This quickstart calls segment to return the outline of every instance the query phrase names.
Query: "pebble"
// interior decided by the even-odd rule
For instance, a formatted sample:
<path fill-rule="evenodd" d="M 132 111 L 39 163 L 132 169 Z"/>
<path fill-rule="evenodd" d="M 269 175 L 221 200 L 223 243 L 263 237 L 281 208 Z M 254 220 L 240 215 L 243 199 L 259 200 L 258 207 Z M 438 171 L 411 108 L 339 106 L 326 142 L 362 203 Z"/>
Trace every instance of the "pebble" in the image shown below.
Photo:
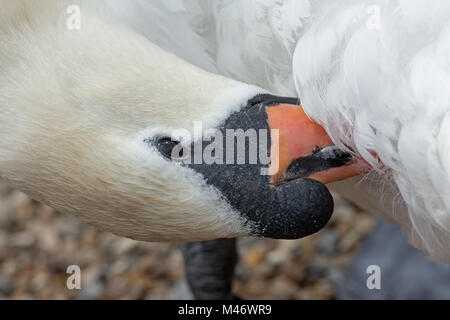
<path fill-rule="evenodd" d="M 22 193 L 10 189 L 0 182 L 0 299 L 162 299 L 187 296 L 182 257 L 174 244 L 160 243 L 146 243 L 118 237 L 83 224 L 74 217 L 63 215 L 48 207 L 30 199 Z M 279 240 L 250 238 L 240 239 L 238 243 L 240 262 L 236 269 L 234 287 L 237 295 L 245 298 L 264 299 L 328 299 L 334 297 L 333 281 L 350 262 L 363 238 L 372 229 L 373 219 L 362 211 L 335 195 L 336 209 L 332 219 L 327 227 L 317 234 L 300 240 Z M 69 290 L 66 286 L 68 265 L 79 265 L 82 275 L 82 290 Z"/>

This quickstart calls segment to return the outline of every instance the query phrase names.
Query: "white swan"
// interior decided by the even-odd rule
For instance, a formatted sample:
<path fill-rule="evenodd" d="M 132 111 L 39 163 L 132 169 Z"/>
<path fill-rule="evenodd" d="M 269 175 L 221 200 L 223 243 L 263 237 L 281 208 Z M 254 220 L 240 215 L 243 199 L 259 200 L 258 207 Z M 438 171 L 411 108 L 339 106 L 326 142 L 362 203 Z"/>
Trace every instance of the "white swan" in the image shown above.
<path fill-rule="evenodd" d="M 308 120 L 300 108 L 281 104 L 295 103 L 297 99 L 285 99 L 261 94 L 263 89 L 203 71 L 164 51 L 108 14 L 103 2 L 93 1 L 74 2 L 81 7 L 81 29 L 68 27 L 72 1 L 3 1 L 0 26 L 0 175 L 11 185 L 63 212 L 76 215 L 86 222 L 119 235 L 146 241 L 189 241 L 249 235 L 257 235 L 286 238 L 297 238 L 319 230 L 328 220 L 332 212 L 332 199 L 327 189 L 317 181 L 301 179 L 293 180 L 272 188 L 268 175 L 261 175 L 260 170 L 268 166 L 261 162 L 245 165 L 209 165 L 205 163 L 186 165 L 166 159 L 176 146 L 170 140 L 174 130 L 184 129 L 197 140 L 203 137 L 204 131 L 196 132 L 196 122 L 200 121 L 205 130 L 211 128 L 224 132 L 232 128 L 272 129 L 268 123 L 290 117 L 291 126 L 280 130 L 280 149 L 285 148 L 287 155 L 272 159 L 271 166 L 279 162 L 280 169 L 285 168 L 297 157 L 310 155 L 308 174 L 335 167 L 336 157 L 328 148 L 313 153 L 315 147 L 325 147 L 331 142 L 322 128 Z M 304 125 L 319 140 L 311 141 L 296 125 Z M 297 149 L 290 147 L 289 139 L 294 140 Z M 298 175 L 290 170 L 290 179 Z M 277 145 L 273 139 L 271 148 Z"/>
<path fill-rule="evenodd" d="M 335 143 L 344 149 L 349 147 L 361 154 L 378 172 L 366 179 L 352 179 L 335 185 L 340 192 L 375 213 L 386 215 L 402 225 L 412 244 L 428 252 L 433 259 L 449 260 L 450 229 L 448 125 L 449 95 L 449 4 L 443 0 L 430 3 L 419 1 L 212 1 L 175 1 L 161 2 L 139 1 L 19 1 L 3 0 L 0 23 L 0 175 L 14 186 L 64 212 L 75 214 L 85 221 L 112 232 L 137 239 L 164 241 L 191 240 L 247 235 L 255 230 L 249 218 L 221 199 L 221 194 L 203 182 L 204 177 L 178 165 L 170 165 L 152 148 L 146 148 L 142 141 L 181 128 L 193 128 L 193 122 L 200 119 L 209 127 L 216 127 L 264 88 L 276 94 L 299 95 L 308 114 L 325 127 Z M 67 8 L 70 4 L 81 7 L 81 30 L 68 30 L 67 25 Z M 143 35 L 163 48 L 212 73 L 191 66 L 151 44 Z M 109 15 L 110 8 L 121 22 Z M 260 87 L 247 85 L 234 80 L 244 81 Z M 137 33 L 122 23 L 128 23 Z"/>
<path fill-rule="evenodd" d="M 427 252 L 433 260 L 450 261 L 450 118 L 449 114 L 450 106 L 450 4 L 446 1 L 399 0 L 335 1 L 294 0 L 276 1 L 172 1 L 160 3 L 137 0 L 125 3 L 114 0 L 107 0 L 118 17 L 164 48 L 205 69 L 266 88 L 278 94 L 299 96 L 307 113 L 325 127 L 335 143 L 344 149 L 347 145 L 363 156 L 376 170 L 362 179 L 354 178 L 334 185 L 337 191 L 366 209 L 401 224 L 411 244 Z"/>

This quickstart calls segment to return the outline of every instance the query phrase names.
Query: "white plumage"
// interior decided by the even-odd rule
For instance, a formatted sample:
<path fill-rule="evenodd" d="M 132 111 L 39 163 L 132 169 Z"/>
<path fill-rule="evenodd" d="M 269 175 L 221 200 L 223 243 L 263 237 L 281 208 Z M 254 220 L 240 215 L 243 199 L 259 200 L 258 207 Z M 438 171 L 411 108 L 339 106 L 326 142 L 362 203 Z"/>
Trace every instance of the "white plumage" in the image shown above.
<path fill-rule="evenodd" d="M 167 133 L 176 128 L 190 126 L 197 118 L 214 125 L 262 89 L 203 72 L 158 49 L 146 40 L 103 13 L 105 2 L 118 18 L 161 47 L 207 71 L 258 86 L 280 95 L 298 95 L 307 114 L 325 127 L 335 143 L 358 152 L 375 169 L 368 175 L 333 184 L 339 192 L 365 208 L 400 223 L 412 244 L 424 250 L 435 260 L 450 261 L 450 106 L 450 3 L 445 0 L 316 0 L 174 0 L 34 1 L 2 0 L 0 15 L 0 175 L 16 187 L 64 212 L 76 214 L 86 221 L 121 235 L 144 240 L 195 240 L 248 234 L 242 221 L 214 190 L 203 185 L 200 178 L 168 164 L 141 143 L 145 136 L 158 130 Z M 65 30 L 66 6 L 73 3 L 81 6 L 82 25 L 79 32 Z"/>
<path fill-rule="evenodd" d="M 276 1 L 266 0 L 244 1 L 149 1 L 139 0 L 129 1 L 107 0 L 117 15 L 157 44 L 194 64 L 211 71 L 266 88 L 277 94 L 299 95 L 303 106 L 310 116 L 325 127 L 334 141 L 343 148 L 347 146 L 361 154 L 374 168 L 374 172 L 367 177 L 336 184 L 338 190 L 362 206 L 382 214 L 401 224 L 411 243 L 429 253 L 432 259 L 449 261 L 450 225 L 450 3 L 446 1 L 399 0 L 341 1 Z"/>

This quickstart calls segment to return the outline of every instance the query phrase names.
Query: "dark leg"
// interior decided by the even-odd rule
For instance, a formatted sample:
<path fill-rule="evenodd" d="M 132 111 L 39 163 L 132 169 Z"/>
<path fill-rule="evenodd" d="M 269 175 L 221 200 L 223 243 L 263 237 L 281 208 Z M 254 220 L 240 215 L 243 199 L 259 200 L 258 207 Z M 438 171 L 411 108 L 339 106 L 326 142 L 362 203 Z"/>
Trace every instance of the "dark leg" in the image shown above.
<path fill-rule="evenodd" d="M 185 263 L 186 278 L 195 299 L 205 300 L 214 299 L 233 299 L 232 288 L 232 280 L 234 273 L 234 269 L 238 258 L 235 239 L 218 239 L 209 241 L 188 243 L 178 244 L 183 254 Z"/>

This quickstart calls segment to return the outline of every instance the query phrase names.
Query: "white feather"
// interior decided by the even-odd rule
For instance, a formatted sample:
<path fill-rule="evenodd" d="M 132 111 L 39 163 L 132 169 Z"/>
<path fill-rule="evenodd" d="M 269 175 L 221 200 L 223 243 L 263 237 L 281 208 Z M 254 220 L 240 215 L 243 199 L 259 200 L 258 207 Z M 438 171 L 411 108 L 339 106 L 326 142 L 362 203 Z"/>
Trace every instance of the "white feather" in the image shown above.
<path fill-rule="evenodd" d="M 343 148 L 351 147 L 373 166 L 375 172 L 370 177 L 336 184 L 342 193 L 364 206 L 389 217 L 401 224 L 411 243 L 427 252 L 435 260 L 450 260 L 450 115 L 450 2 L 443 0 L 428 1 L 420 0 L 358 0 L 320 1 L 220 0 L 208 1 L 194 0 L 150 1 L 134 0 L 128 1 L 106 0 L 123 19 L 158 45 L 207 70 L 266 88 L 277 94 L 299 95 L 308 114 L 324 126 L 334 141 Z"/>

